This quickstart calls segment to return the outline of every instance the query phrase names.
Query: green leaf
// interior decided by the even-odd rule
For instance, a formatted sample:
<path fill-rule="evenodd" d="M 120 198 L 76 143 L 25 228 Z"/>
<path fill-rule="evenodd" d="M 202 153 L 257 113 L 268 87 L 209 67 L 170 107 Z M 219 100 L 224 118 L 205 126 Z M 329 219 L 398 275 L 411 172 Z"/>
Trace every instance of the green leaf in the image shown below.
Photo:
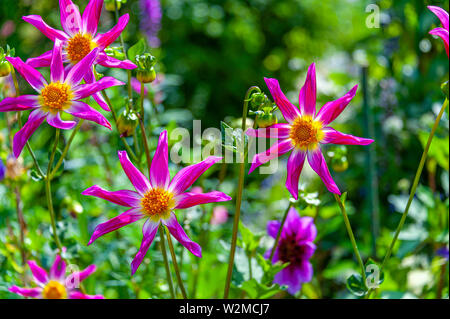
<path fill-rule="evenodd" d="M 263 285 L 259 283 L 254 279 L 252 279 L 242 283 L 241 289 L 246 292 L 249 298 L 254 299 L 266 299 L 271 297 L 277 293 L 281 291 L 281 289 L 279 285 L 275 284 L 273 284 L 269 286 Z"/>
<path fill-rule="evenodd" d="M 30 176 L 34 182 L 35 181 L 38 182 L 42 180 L 43 179 L 43 175 L 42 177 L 35 169 L 32 169 L 30 172 Z"/>
<path fill-rule="evenodd" d="M 356 296 L 361 297 L 368 293 L 364 283 L 363 282 L 362 276 L 358 274 L 352 274 L 347 280 L 347 288 L 352 294 Z"/>
<path fill-rule="evenodd" d="M 250 229 L 245 226 L 241 221 L 239 224 L 239 230 L 242 240 L 240 241 L 241 245 L 241 247 L 245 250 L 247 254 L 252 254 L 256 249 L 259 245 L 260 241 L 262 237 L 262 234 L 253 234 Z"/>
<path fill-rule="evenodd" d="M 137 43 L 130 47 L 127 53 L 128 59 L 135 63 L 136 60 L 136 56 L 140 55 L 147 51 L 147 44 L 145 39 L 143 38 L 141 38 Z"/>

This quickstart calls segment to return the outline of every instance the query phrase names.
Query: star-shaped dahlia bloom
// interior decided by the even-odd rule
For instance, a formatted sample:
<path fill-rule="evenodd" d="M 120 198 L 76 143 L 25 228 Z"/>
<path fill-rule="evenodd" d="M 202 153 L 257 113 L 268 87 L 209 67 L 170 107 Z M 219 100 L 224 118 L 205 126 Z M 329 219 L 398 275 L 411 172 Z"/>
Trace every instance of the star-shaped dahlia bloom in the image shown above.
<path fill-rule="evenodd" d="M 102 90 L 110 87 L 125 84 L 112 77 L 105 77 L 97 82 L 88 84 L 80 84 L 83 77 L 92 67 L 92 65 L 98 54 L 98 48 L 94 49 L 69 71 L 65 72 L 62 59 L 62 41 L 56 40 L 52 55 L 50 73 L 50 82 L 46 81 L 42 74 L 32 67 L 25 63 L 20 58 L 6 57 L 6 58 L 39 95 L 24 95 L 16 97 L 7 97 L 0 102 L 0 112 L 32 110 L 26 123 L 14 136 L 13 145 L 13 152 L 15 156 L 19 156 L 26 142 L 45 119 L 50 125 L 60 129 L 71 129 L 78 123 L 74 121 L 63 121 L 60 116 L 64 112 L 78 118 L 91 121 L 111 129 L 111 125 L 103 115 L 80 100 L 88 97 Z"/>
<path fill-rule="evenodd" d="M 435 6 L 428 6 L 427 8 L 431 11 L 437 16 L 441 23 L 443 27 L 436 28 L 432 29 L 429 33 L 433 35 L 437 35 L 438 36 L 443 40 L 446 52 L 449 57 L 449 14 L 443 9 L 439 7 Z"/>
<path fill-rule="evenodd" d="M 60 255 L 57 255 L 51 268 L 49 274 L 34 261 L 28 261 L 28 265 L 33 275 L 33 280 L 37 287 L 31 288 L 23 288 L 16 286 L 9 287 L 10 292 L 26 297 L 41 299 L 104 299 L 103 295 L 87 295 L 78 290 L 79 284 L 96 270 L 96 265 L 91 265 L 81 271 L 73 273 L 66 277 L 66 264 L 62 259 Z"/>
<path fill-rule="evenodd" d="M 279 241 L 272 259 L 272 263 L 279 261 L 285 263 L 289 262 L 288 266 L 275 275 L 273 282 L 280 285 L 287 285 L 289 293 L 293 295 L 301 289 L 302 284 L 311 281 L 313 274 L 313 267 L 309 260 L 316 250 L 316 246 L 313 242 L 317 234 L 317 230 L 312 217 L 300 217 L 295 208 L 291 208 L 288 213 L 283 229 L 282 229 Z M 278 221 L 269 221 L 267 225 L 267 233 L 275 239 L 282 224 Z M 265 258 L 270 258 L 271 249 L 265 253 Z"/>
<path fill-rule="evenodd" d="M 114 218 L 97 226 L 88 244 L 92 244 L 96 239 L 108 233 L 141 219 L 145 219 L 143 227 L 143 239 L 139 250 L 131 264 L 132 275 L 136 272 L 151 244 L 161 223 L 168 228 L 169 232 L 186 248 L 197 257 L 201 257 L 201 247 L 187 236 L 177 219 L 174 210 L 187 208 L 202 204 L 232 200 L 230 196 L 218 191 L 214 191 L 206 193 L 185 192 L 208 168 L 222 159 L 219 157 L 211 156 L 199 163 L 183 168 L 171 180 L 168 167 L 168 144 L 167 131 L 163 131 L 160 135 L 157 148 L 151 164 L 149 179 L 136 168 L 130 161 L 125 151 L 118 152 L 120 162 L 125 173 L 137 191 L 123 190 L 110 192 L 96 185 L 85 190 L 82 194 L 98 197 L 122 206 L 129 207 L 130 209 Z"/>
<path fill-rule="evenodd" d="M 63 44 L 63 62 L 74 66 L 78 63 L 96 47 L 99 51 L 98 57 L 95 59 L 94 64 L 99 64 L 105 67 L 112 68 L 133 69 L 137 67 L 135 64 L 128 60 L 122 61 L 107 55 L 103 50 L 115 41 L 128 24 L 129 18 L 128 14 L 121 16 L 118 21 L 117 25 L 107 32 L 102 34 L 97 34 L 97 28 L 99 21 L 104 0 L 90 0 L 81 16 L 77 6 L 70 0 L 59 0 L 61 24 L 64 31 L 57 30 L 47 25 L 39 15 L 32 15 L 21 17 L 27 22 L 34 26 L 52 41 L 60 40 Z M 28 59 L 26 63 L 35 68 L 42 67 L 47 67 L 51 66 L 52 51 L 48 51 L 40 56 Z M 105 111 L 111 111 L 99 91 L 92 96 Z M 91 83 L 95 82 L 95 76 L 92 68 L 84 73 L 84 78 L 87 83 Z"/>
<path fill-rule="evenodd" d="M 293 105 L 282 92 L 277 79 L 265 78 L 266 83 L 276 103 L 287 123 L 276 124 L 266 128 L 254 129 L 247 129 L 246 134 L 253 137 L 277 138 L 278 142 L 266 151 L 255 155 L 253 159 L 249 174 L 261 165 L 266 163 L 272 159 L 291 151 L 287 165 L 287 174 L 286 187 L 295 199 L 298 199 L 298 182 L 306 157 L 311 167 L 320 177 L 329 191 L 333 193 L 340 194 L 339 190 L 331 176 L 320 147 L 321 144 L 367 145 L 373 143 L 372 139 L 361 138 L 339 132 L 328 126 L 332 121 L 338 117 L 355 95 L 357 86 L 353 87 L 346 95 L 334 101 L 326 103 L 316 114 L 316 82 L 315 63 L 309 67 L 305 84 L 299 92 L 299 108 Z"/>

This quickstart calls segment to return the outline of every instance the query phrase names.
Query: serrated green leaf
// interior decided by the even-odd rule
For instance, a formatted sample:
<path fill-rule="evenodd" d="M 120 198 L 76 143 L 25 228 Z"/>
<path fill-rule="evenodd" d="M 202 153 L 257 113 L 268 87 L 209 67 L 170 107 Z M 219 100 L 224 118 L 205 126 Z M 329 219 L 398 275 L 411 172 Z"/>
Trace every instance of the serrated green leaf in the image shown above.
<path fill-rule="evenodd" d="M 358 274 L 352 274 L 347 280 L 347 288 L 352 294 L 356 296 L 361 297 L 368 293 L 364 283 L 363 282 L 362 276 Z"/>

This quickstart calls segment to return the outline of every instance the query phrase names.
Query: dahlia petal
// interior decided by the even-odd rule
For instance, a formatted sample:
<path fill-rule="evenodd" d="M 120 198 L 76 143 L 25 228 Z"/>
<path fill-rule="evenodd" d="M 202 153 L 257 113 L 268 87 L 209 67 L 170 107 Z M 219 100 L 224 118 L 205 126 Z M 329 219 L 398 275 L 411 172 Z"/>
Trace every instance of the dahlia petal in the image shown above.
<path fill-rule="evenodd" d="M 191 207 L 198 205 L 210 203 L 215 202 L 219 202 L 228 201 L 232 199 L 231 197 L 221 192 L 217 191 L 213 191 L 208 193 L 195 193 L 189 192 L 183 193 L 175 197 L 175 201 L 177 202 L 175 209 L 183 209 Z"/>
<path fill-rule="evenodd" d="M 74 88 L 73 87 L 74 95 L 74 100 L 77 100 L 85 98 L 90 96 L 98 92 L 108 88 L 114 86 L 124 85 L 125 83 L 118 80 L 112 77 L 105 77 L 100 79 L 100 80 L 93 83 L 91 83 L 80 85 Z"/>
<path fill-rule="evenodd" d="M 168 167 L 168 141 L 167 132 L 165 129 L 160 135 L 158 142 L 157 148 L 152 161 L 150 171 L 150 182 L 153 187 L 159 187 L 165 189 L 167 188 L 170 182 L 170 175 Z"/>
<path fill-rule="evenodd" d="M 140 209 L 136 208 L 133 208 L 107 221 L 96 226 L 95 230 L 88 243 L 88 245 L 92 244 L 95 240 L 104 235 L 141 219 L 144 217 Z"/>
<path fill-rule="evenodd" d="M 90 0 L 84 11 L 81 19 L 82 21 L 82 28 L 85 33 L 88 33 L 92 35 L 95 35 L 97 31 L 97 28 L 99 21 L 104 0 Z"/>
<path fill-rule="evenodd" d="M 267 86 L 276 104 L 280 110 L 284 118 L 291 124 L 297 117 L 301 116 L 300 110 L 288 100 L 284 94 L 281 90 L 278 80 L 271 78 L 264 78 Z"/>
<path fill-rule="evenodd" d="M 306 156 L 306 152 L 299 150 L 293 150 L 289 157 L 287 165 L 287 172 L 286 187 L 293 197 L 297 200 L 298 198 L 298 189 L 299 179 L 303 166 Z"/>
<path fill-rule="evenodd" d="M 318 147 L 315 151 L 308 151 L 307 157 L 309 163 L 311 167 L 320 177 L 329 191 L 336 194 L 340 195 L 341 194 L 337 186 L 331 176 L 329 171 L 324 157 L 322 153 Z"/>
<path fill-rule="evenodd" d="M 177 173 L 171 181 L 169 186 L 169 190 L 174 192 L 176 194 L 181 194 L 187 189 L 208 169 L 214 164 L 222 159 L 221 157 L 209 156 L 208 158 L 201 162 L 184 168 Z"/>
<path fill-rule="evenodd" d="M 63 29 L 68 35 L 72 36 L 80 32 L 82 24 L 81 19 L 80 13 L 77 6 L 70 0 L 59 0 L 60 12 L 61 24 Z"/>
<path fill-rule="evenodd" d="M 444 28 L 444 29 L 449 30 L 449 13 L 447 12 L 443 9 L 439 7 L 435 6 L 427 6 L 427 8 L 431 11 L 437 16 Z"/>
<path fill-rule="evenodd" d="M 63 260 L 59 254 L 57 255 L 56 256 L 54 262 L 50 270 L 50 278 L 53 279 L 58 280 L 58 281 L 63 279 L 65 277 L 66 269 L 66 264 Z"/>
<path fill-rule="evenodd" d="M 266 128 L 253 129 L 251 128 L 247 129 L 246 134 L 247 135 L 253 137 L 277 138 L 283 139 L 288 138 L 290 134 L 291 127 L 289 124 L 281 123 L 280 124 L 276 124 Z"/>
<path fill-rule="evenodd" d="M 36 57 L 30 58 L 26 60 L 26 64 L 34 68 L 47 67 L 51 66 L 51 62 L 53 51 L 54 50 L 50 50 L 41 55 Z"/>
<path fill-rule="evenodd" d="M 334 101 L 328 102 L 320 109 L 315 119 L 322 122 L 323 126 L 327 125 L 337 118 L 350 102 L 352 100 L 356 93 L 358 87 L 356 84 L 350 91 L 340 98 Z"/>
<path fill-rule="evenodd" d="M 91 107 L 87 104 L 83 102 L 79 101 L 73 101 L 69 109 L 64 111 L 76 117 L 87 120 L 92 121 L 109 129 L 111 129 L 111 125 L 108 121 L 102 114 Z"/>
<path fill-rule="evenodd" d="M 33 109 L 39 107 L 39 105 L 38 96 L 34 95 L 21 95 L 23 96 L 13 97 L 7 97 L 0 101 L 0 112 L 17 111 L 21 111 Z"/>
<path fill-rule="evenodd" d="M 310 242 L 314 241 L 317 235 L 317 229 L 314 223 L 314 219 L 313 218 L 308 216 L 303 216 L 305 217 L 300 217 L 299 229 L 297 232 L 298 235 L 297 238 L 300 241 L 310 241 Z"/>
<path fill-rule="evenodd" d="M 31 271 L 36 282 L 36 283 L 45 284 L 47 283 L 49 279 L 46 270 L 45 270 L 39 266 L 37 264 L 35 261 L 28 261 L 27 263 Z"/>
<path fill-rule="evenodd" d="M 84 294 L 79 291 L 71 291 L 69 295 L 69 299 L 105 299 L 104 296 L 100 295 L 90 295 Z"/>
<path fill-rule="evenodd" d="M 64 69 L 62 55 L 62 43 L 60 40 L 56 39 L 52 53 L 52 58 L 50 68 L 50 76 L 51 82 L 58 82 L 58 81 L 62 83 L 64 80 Z"/>
<path fill-rule="evenodd" d="M 66 287 L 70 287 L 72 289 L 79 288 L 80 283 L 96 271 L 96 265 L 90 265 L 82 271 L 74 272 L 67 277 L 65 281 Z"/>
<path fill-rule="evenodd" d="M 19 157 L 20 154 L 23 148 L 30 137 L 44 120 L 47 114 L 39 109 L 34 109 L 30 114 L 28 120 L 22 128 L 15 135 L 13 141 L 13 152 L 15 157 Z"/>
<path fill-rule="evenodd" d="M 149 181 L 130 161 L 126 151 L 119 151 L 118 153 L 119 159 L 123 169 L 130 181 L 138 192 L 143 196 L 150 188 L 151 190 L 151 185 Z"/>
<path fill-rule="evenodd" d="M 23 288 L 16 286 L 11 286 L 9 289 L 9 291 L 15 294 L 22 295 L 20 296 L 27 297 L 36 298 L 40 296 L 42 291 L 42 288 L 39 287 L 35 288 Z"/>
<path fill-rule="evenodd" d="M 308 70 L 305 83 L 301 89 L 299 93 L 299 105 L 301 114 L 306 115 L 310 115 L 314 117 L 316 113 L 316 76 L 315 63 L 313 63 L 309 66 Z"/>
<path fill-rule="evenodd" d="M 71 68 L 66 77 L 65 82 L 65 83 L 69 83 L 72 87 L 78 85 L 81 81 L 85 75 L 92 67 L 92 65 L 98 56 L 99 48 L 95 48 L 80 61 Z"/>
<path fill-rule="evenodd" d="M 73 121 L 63 121 L 60 116 L 60 114 L 59 112 L 54 114 L 50 113 L 47 116 L 47 123 L 52 126 L 56 128 L 67 130 L 72 129 L 75 125 L 76 127 L 77 122 Z"/>
<path fill-rule="evenodd" d="M 374 140 L 372 139 L 363 138 L 354 136 L 349 134 L 345 134 L 334 129 L 330 127 L 327 127 L 322 130 L 326 134 L 321 142 L 321 143 L 325 144 L 329 144 L 352 145 L 368 145 L 374 142 Z"/>
<path fill-rule="evenodd" d="M 313 276 L 313 269 L 312 264 L 308 261 L 304 261 L 298 269 L 300 270 L 298 272 L 300 281 L 304 283 L 311 281 Z"/>
<path fill-rule="evenodd" d="M 23 16 L 22 19 L 27 22 L 31 24 L 35 27 L 40 31 L 52 41 L 55 41 L 55 39 L 66 40 L 68 40 L 68 35 L 61 31 L 50 27 L 43 21 L 41 16 L 37 15 L 30 15 L 26 16 Z"/>
<path fill-rule="evenodd" d="M 302 246 L 303 250 L 302 258 L 303 260 L 307 260 L 311 258 L 314 253 L 316 249 L 316 245 L 313 243 L 309 241 L 304 241 L 306 242 L 302 242 L 298 245 Z"/>
<path fill-rule="evenodd" d="M 134 69 L 138 67 L 134 63 L 129 60 L 122 60 L 124 61 L 108 56 L 105 52 L 101 52 L 97 61 L 97 63 L 105 67 L 112 68 L 130 69 Z"/>
<path fill-rule="evenodd" d="M 47 84 L 47 82 L 42 75 L 42 74 L 32 67 L 23 62 L 20 57 L 5 57 L 13 66 L 31 86 L 38 92 Z"/>
<path fill-rule="evenodd" d="M 160 224 L 160 222 L 153 222 L 149 219 L 147 219 L 143 226 L 143 239 L 140 248 L 138 252 L 134 258 L 131 264 L 132 271 L 131 274 L 134 275 L 140 265 L 146 254 L 155 237 L 157 231 Z"/>
<path fill-rule="evenodd" d="M 178 222 L 175 214 L 172 211 L 169 218 L 165 220 L 162 220 L 162 222 L 169 230 L 172 236 L 186 248 L 194 255 L 200 258 L 202 257 L 201 248 L 199 245 L 191 240 L 184 231 L 182 227 Z"/>
<path fill-rule="evenodd" d="M 287 285 L 288 287 L 287 291 L 291 294 L 293 295 L 298 292 L 301 288 L 301 283 L 300 276 L 301 270 L 297 267 L 293 265 L 289 265 L 274 276 L 274 278 L 273 282 L 280 285 Z"/>
<path fill-rule="evenodd" d="M 106 33 L 97 35 L 94 41 L 103 49 L 107 47 L 117 39 L 122 31 L 124 30 L 128 23 L 129 19 L 129 14 L 126 14 L 120 17 L 118 22 L 112 29 L 107 32 Z"/>
<path fill-rule="evenodd" d="M 268 162 L 272 159 L 280 156 L 286 153 L 294 148 L 292 145 L 291 141 L 288 139 L 284 139 L 286 140 L 282 140 L 275 144 L 266 151 L 254 155 L 252 162 L 252 164 L 248 174 L 252 173 L 256 168 Z"/>
<path fill-rule="evenodd" d="M 140 203 L 140 197 L 138 193 L 133 191 L 127 190 L 112 191 L 108 191 L 104 189 L 97 185 L 94 185 L 82 192 L 82 195 L 93 196 L 103 199 L 121 206 L 130 207 L 139 207 Z"/>
<path fill-rule="evenodd" d="M 273 221 L 269 221 L 267 224 L 267 231 L 268 235 L 274 238 L 275 239 L 278 233 L 279 229 L 281 225 L 282 224 L 278 221 L 274 220 Z"/>
<path fill-rule="evenodd" d="M 449 55 L 449 31 L 442 28 L 436 28 L 434 29 L 433 29 L 429 32 L 430 34 L 438 36 L 443 40 L 445 48 L 447 55 Z"/>

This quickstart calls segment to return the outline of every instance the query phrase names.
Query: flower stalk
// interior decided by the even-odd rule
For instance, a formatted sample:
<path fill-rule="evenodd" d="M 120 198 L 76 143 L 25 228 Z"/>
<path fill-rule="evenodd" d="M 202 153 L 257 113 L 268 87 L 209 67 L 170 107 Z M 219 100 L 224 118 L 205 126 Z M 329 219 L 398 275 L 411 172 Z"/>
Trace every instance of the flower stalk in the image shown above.
<path fill-rule="evenodd" d="M 291 200 L 283 216 L 280 227 L 278 230 L 273 247 L 270 254 L 269 260 L 273 260 L 273 257 L 279 242 L 280 237 L 289 212 L 291 207 L 292 207 L 293 203 Z"/>
<path fill-rule="evenodd" d="M 174 290 L 171 276 L 170 271 L 167 254 L 165 246 L 165 242 L 163 226 L 161 224 L 159 228 L 160 242 L 160 249 L 162 254 L 165 267 L 166 274 L 169 287 L 170 294 L 172 299 L 175 299 L 175 294 Z"/>
<path fill-rule="evenodd" d="M 172 259 L 173 264 L 177 279 L 178 284 L 180 288 L 182 295 L 184 299 L 187 299 L 186 291 L 183 283 L 178 265 L 176 256 L 172 242 L 170 233 L 166 227 L 166 233 L 168 244 Z"/>

